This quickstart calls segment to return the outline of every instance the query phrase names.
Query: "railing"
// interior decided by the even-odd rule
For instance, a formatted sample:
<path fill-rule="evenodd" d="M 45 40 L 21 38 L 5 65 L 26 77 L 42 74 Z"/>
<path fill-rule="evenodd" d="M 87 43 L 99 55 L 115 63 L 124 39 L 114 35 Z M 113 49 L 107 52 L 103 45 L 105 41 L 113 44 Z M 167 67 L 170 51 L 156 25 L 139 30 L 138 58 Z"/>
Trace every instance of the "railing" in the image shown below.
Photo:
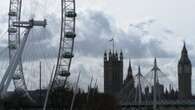
<path fill-rule="evenodd" d="M 161 100 L 163 101 L 157 101 L 156 103 L 158 108 L 159 107 L 194 107 L 195 109 L 195 100 L 175 100 L 167 101 L 163 100 L 165 101 Z M 153 101 L 147 101 L 140 103 L 136 102 L 126 103 L 121 104 L 120 107 L 124 108 L 139 107 L 152 107 L 153 105 Z"/>

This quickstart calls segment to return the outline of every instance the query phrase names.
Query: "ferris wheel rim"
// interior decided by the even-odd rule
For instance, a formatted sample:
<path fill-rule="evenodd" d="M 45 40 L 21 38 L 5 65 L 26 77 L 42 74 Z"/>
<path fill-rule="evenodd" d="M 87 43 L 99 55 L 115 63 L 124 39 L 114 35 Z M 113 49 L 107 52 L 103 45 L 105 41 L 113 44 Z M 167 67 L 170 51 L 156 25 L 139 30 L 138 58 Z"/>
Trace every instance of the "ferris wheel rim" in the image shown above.
<path fill-rule="evenodd" d="M 8 41 L 9 57 L 9 63 L 10 63 L 12 59 L 15 54 L 17 49 L 20 45 L 20 27 L 15 27 L 13 26 L 13 22 L 20 22 L 21 16 L 22 4 L 22 0 L 10 0 L 9 9 L 8 17 L 9 15 L 8 22 Z M 17 91 L 20 92 L 21 92 L 25 91 L 26 94 L 29 98 L 29 93 L 27 91 L 28 91 L 24 76 L 22 63 L 22 59 L 20 59 L 18 66 L 17 72 L 14 73 L 14 77 L 12 78 L 14 85 L 16 93 Z"/>
<path fill-rule="evenodd" d="M 61 75 L 58 73 L 64 70 L 61 68 L 67 68 L 65 69 L 64 69 L 69 75 L 65 76 L 64 82 L 65 83 L 66 81 L 70 74 L 70 69 L 71 64 L 73 55 L 74 45 L 74 38 L 76 36 L 75 32 L 76 16 L 76 11 L 75 11 L 76 9 L 75 0 L 61 0 L 61 27 L 60 38 L 60 42 L 57 61 L 55 72 L 54 78 L 54 82 L 52 84 L 53 87 L 56 79 L 57 81 L 57 77 L 58 77 Z M 70 16 L 66 16 L 67 13 L 69 14 L 71 12 L 67 12 L 67 11 L 68 10 L 72 10 L 72 13 L 70 14 L 73 14 L 71 21 L 72 19 L 72 25 L 71 23 L 72 29 L 71 27 L 70 32 L 74 33 L 75 36 L 74 37 L 72 38 L 71 38 L 68 40 L 73 39 L 69 42 L 71 42 L 70 46 L 71 45 L 69 49 L 69 54 L 72 55 L 71 57 L 63 58 L 62 57 L 63 52 L 67 52 L 66 51 L 65 49 L 63 51 L 63 48 L 67 48 L 66 47 L 66 43 L 65 43 L 67 39 L 66 38 L 68 37 L 65 37 L 68 32 L 67 30 L 66 32 L 67 27 L 66 23 L 67 21 L 65 20 L 69 19 Z M 62 60 L 66 60 L 64 59 L 68 60 L 68 62 L 66 66 L 62 67 L 62 63 L 61 65 Z M 72 8 L 70 9 L 68 9 L 70 7 L 66 6 L 66 2 L 67 4 L 69 1 L 70 5 L 72 2 Z M 63 86 L 64 88 L 65 84 Z M 65 4 L 65 8 L 64 6 Z"/>

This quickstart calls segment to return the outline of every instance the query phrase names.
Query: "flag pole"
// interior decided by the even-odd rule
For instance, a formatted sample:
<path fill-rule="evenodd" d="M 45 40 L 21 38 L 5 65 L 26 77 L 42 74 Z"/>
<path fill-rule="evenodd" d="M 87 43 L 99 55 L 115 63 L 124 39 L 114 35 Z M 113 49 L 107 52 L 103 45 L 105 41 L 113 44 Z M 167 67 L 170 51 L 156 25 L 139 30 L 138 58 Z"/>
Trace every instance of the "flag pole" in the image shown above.
<path fill-rule="evenodd" d="M 73 89 L 73 96 L 71 104 L 70 110 L 73 110 L 75 99 L 78 89 L 78 85 L 80 78 L 81 71 L 80 73 L 79 71 L 79 73 L 76 84 L 75 91 L 75 93 Z"/>
<path fill-rule="evenodd" d="M 113 40 L 113 54 L 114 52 L 114 47 L 115 49 L 114 41 L 114 37 Z"/>

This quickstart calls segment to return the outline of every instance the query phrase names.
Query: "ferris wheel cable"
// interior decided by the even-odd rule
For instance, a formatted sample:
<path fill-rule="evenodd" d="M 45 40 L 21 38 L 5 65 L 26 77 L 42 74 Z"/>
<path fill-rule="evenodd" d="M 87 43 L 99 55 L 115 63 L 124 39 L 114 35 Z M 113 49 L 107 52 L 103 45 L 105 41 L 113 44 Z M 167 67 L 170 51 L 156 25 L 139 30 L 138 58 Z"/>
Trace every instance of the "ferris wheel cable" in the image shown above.
<path fill-rule="evenodd" d="M 12 60 L 10 65 L 8 67 L 6 71 L 4 77 L 6 77 L 2 79 L 0 86 L 1 93 L 5 94 L 4 93 L 6 92 L 11 80 L 13 76 L 13 72 L 15 72 L 16 67 L 17 69 L 16 64 L 18 64 L 19 61 L 18 61 L 21 56 L 21 55 L 23 51 L 24 45 L 25 47 L 25 42 L 27 38 L 29 31 L 29 29 L 25 34 L 25 39 L 23 39 L 23 43 L 17 52 L 14 56 L 13 60 Z"/>
<path fill-rule="evenodd" d="M 55 66 L 54 64 L 50 78 L 48 89 L 46 95 L 45 102 L 44 100 L 43 110 L 46 110 L 47 105 L 50 92 L 51 92 L 52 87 L 52 83 L 54 79 L 54 76 L 55 72 L 54 74 L 55 70 Z"/>
<path fill-rule="evenodd" d="M 167 78 L 165 80 L 167 81 L 168 79 L 169 83 L 174 84 L 172 80 L 168 77 L 164 77 Z M 162 72 L 162 74 L 166 74 L 164 73 Z"/>
<path fill-rule="evenodd" d="M 32 67 L 30 71 L 31 71 L 32 74 L 32 71 L 34 71 L 35 67 L 34 66 L 37 65 L 33 62 L 32 66 L 31 66 Z M 34 59 L 41 56 L 35 55 L 35 56 L 33 55 L 32 57 L 28 57 L 32 59 Z M 26 49 L 29 50 L 28 48 L 32 49 L 32 47 L 29 46 L 26 46 L 29 47 Z M 46 66 L 47 67 L 47 70 L 50 70 L 49 66 Z M 34 53 L 38 53 L 40 51 L 34 52 Z M 47 65 L 49 65 L 50 63 L 46 63 Z M 49 60 L 45 59 L 46 62 Z M 31 45 L 30 43 L 29 45 Z M 35 72 L 33 72 L 34 74 Z M 44 62 L 42 61 L 42 62 Z M 36 73 L 38 73 L 36 72 Z M 30 40 L 29 40 L 30 41 Z M 36 49 L 35 49 L 36 50 Z M 39 50 L 39 49 L 38 50 Z"/>
<path fill-rule="evenodd" d="M 5 47 L 0 51 L 0 57 L 4 55 L 7 55 L 6 51 L 8 51 L 8 49 L 9 48 Z"/>
<path fill-rule="evenodd" d="M 41 51 L 40 53 L 40 48 L 43 48 L 44 47 L 37 45 L 39 44 L 36 44 L 38 47 L 36 48 L 39 48 L 39 49 L 37 49 L 33 50 L 35 54 L 33 54 L 33 56 L 27 58 L 31 58 L 31 60 L 33 60 L 37 58 L 41 57 L 43 56 L 39 54 L 42 53 L 47 53 L 43 51 L 45 51 L 45 49 L 41 49 Z M 32 44 L 35 42 L 31 42 L 32 40 L 33 34 L 28 41 L 28 45 L 25 47 L 28 47 L 24 50 L 32 50 L 32 46 L 35 45 L 35 44 Z M 45 60 L 47 61 L 46 58 Z M 48 64 L 49 64 L 49 63 L 48 62 Z"/>
<path fill-rule="evenodd" d="M 9 65 L 8 62 L 2 61 L 1 61 L 0 65 L 0 69 L 1 73 L 4 73 L 5 69 L 3 68 L 5 68 Z M 7 59 L 8 59 L 7 53 L 5 52 L 1 52 L 4 53 L 0 55 L 2 55 L 2 58 Z M 5 49 L 5 51 L 8 51 L 8 49 Z M 2 77 L 1 78 L 2 80 Z"/>
<path fill-rule="evenodd" d="M 2 77 L 4 72 L 5 72 L 5 68 L 7 68 L 9 64 L 9 63 L 5 61 L 1 61 L 0 65 L 0 69 L 2 70 L 0 70 L 2 74 L 1 73 Z M 6 59 L 8 59 L 8 56 L 7 58 L 3 57 Z"/>
<path fill-rule="evenodd" d="M 38 51 L 40 51 L 37 53 L 44 53 L 42 55 L 45 60 L 46 62 L 47 60 L 47 64 L 51 64 L 49 65 L 53 64 L 53 62 L 52 64 L 50 60 L 47 59 L 49 59 L 49 55 L 48 54 L 46 50 L 45 52 L 45 50 L 42 46 L 38 45 L 39 47 Z M 43 34 L 45 35 L 43 35 L 45 38 L 46 34 L 45 31 L 46 33 L 45 29 Z M 40 34 L 40 36 L 41 36 L 41 35 Z"/>
<path fill-rule="evenodd" d="M 31 46 L 30 45 L 33 45 L 31 44 L 29 39 L 31 39 L 32 36 L 29 37 L 29 39 L 27 40 L 25 48 L 24 48 L 24 52 L 22 57 L 23 57 L 23 60 L 24 62 L 28 62 L 29 60 L 32 60 L 30 59 L 31 58 L 31 54 L 29 54 L 29 52 L 28 52 L 29 50 L 32 50 Z M 36 49 L 35 50 L 36 50 Z M 27 52 L 26 52 L 27 51 Z M 32 59 L 33 60 L 33 59 Z"/>
<path fill-rule="evenodd" d="M 24 49 L 23 55 L 22 58 L 23 56 L 23 61 L 26 62 L 27 62 L 31 59 L 28 58 L 32 58 L 31 57 L 28 51 L 31 50 L 30 45 L 29 47 L 30 43 L 29 45 L 29 40 L 27 40 L 26 45 Z M 31 37 L 30 36 L 30 38 L 31 38 Z M 26 51 L 27 51 L 27 52 L 26 53 Z"/>
<path fill-rule="evenodd" d="M 34 44 L 34 41 L 33 43 L 32 41 L 33 37 L 37 37 L 32 34 L 34 30 L 32 30 L 32 32 L 29 39 L 28 38 L 27 44 L 25 50 L 27 50 L 27 52 L 30 50 L 34 51 L 33 52 L 33 54 L 30 54 L 30 57 L 29 54 L 30 53 L 25 53 L 28 55 L 26 59 L 29 60 L 27 59 L 32 60 L 34 60 L 32 61 L 37 60 L 35 59 L 41 57 L 36 54 L 37 53 L 39 52 L 36 50 L 40 50 L 38 49 L 31 50 L 33 49 L 33 47 L 34 45 L 38 45 L 39 44 Z"/>
<path fill-rule="evenodd" d="M 7 33 L 8 29 L 6 28 L 7 29 L 0 34 L 0 38 L 4 37 Z"/>
<path fill-rule="evenodd" d="M 41 49 L 42 52 L 40 53 L 43 53 L 42 56 L 45 61 L 48 65 L 52 65 L 55 64 L 51 62 L 53 61 L 49 60 L 49 57 L 47 53 L 43 47 L 42 46 L 38 47 L 40 48 L 39 52 Z M 49 66 L 48 69 L 50 70 Z"/>

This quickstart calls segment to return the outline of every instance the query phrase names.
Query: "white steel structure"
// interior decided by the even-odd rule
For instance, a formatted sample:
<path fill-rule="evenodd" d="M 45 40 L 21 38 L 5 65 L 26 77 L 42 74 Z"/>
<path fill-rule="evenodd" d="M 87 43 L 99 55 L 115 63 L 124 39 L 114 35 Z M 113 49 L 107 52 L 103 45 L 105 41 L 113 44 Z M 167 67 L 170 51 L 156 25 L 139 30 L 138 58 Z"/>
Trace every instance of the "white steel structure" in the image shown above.
<path fill-rule="evenodd" d="M 11 61 L 16 53 L 17 50 L 20 46 L 20 27 L 15 27 L 13 26 L 13 22 L 19 22 L 20 20 L 21 12 L 22 0 L 10 0 L 9 12 L 8 16 L 9 14 L 8 25 L 8 39 L 9 55 L 9 64 L 11 64 Z M 13 76 L 13 80 L 15 87 L 16 92 L 23 90 L 27 91 L 27 87 L 24 79 L 22 63 L 21 59 L 20 57 L 18 64 L 16 68 L 16 70 Z"/>
<path fill-rule="evenodd" d="M 70 76 L 70 67 L 72 58 L 74 55 L 73 56 L 74 38 L 76 37 L 75 30 L 75 22 L 76 18 L 75 5 L 75 0 L 61 0 L 61 30 L 60 43 L 58 57 L 57 64 L 55 72 L 54 79 L 52 84 L 52 88 L 61 87 L 63 88 L 64 87 L 68 76 Z"/>
<path fill-rule="evenodd" d="M 75 0 L 61 0 L 61 26 L 60 43 L 58 56 L 57 63 L 55 71 L 53 80 L 51 80 L 52 84 L 49 86 L 48 93 L 50 93 L 56 88 L 65 88 L 67 78 L 70 76 L 70 70 L 71 62 L 73 57 L 74 39 L 76 37 L 75 28 L 75 24 L 77 14 L 76 13 L 75 8 L 76 8 L 75 4 Z M 47 105 L 49 94 L 48 94 L 46 98 L 44 103 L 45 103 L 43 110 L 45 110 Z"/>
<path fill-rule="evenodd" d="M 16 89 L 20 90 L 18 92 L 22 93 L 22 95 L 27 96 L 30 98 L 29 93 L 28 95 L 27 87 L 26 87 L 24 78 L 23 73 L 17 74 L 18 65 L 22 63 L 21 60 L 21 59 L 24 49 L 26 43 L 31 29 L 35 26 L 41 26 L 45 27 L 47 23 L 46 24 L 46 20 L 42 21 L 36 21 L 32 19 L 33 20 L 27 21 L 16 21 L 12 22 L 13 27 L 21 27 L 26 28 L 25 33 L 24 31 L 24 36 L 21 43 L 18 46 L 15 51 L 15 53 L 11 59 L 10 58 L 10 63 L 4 75 L 0 84 L 0 90 L 1 96 L 4 96 L 10 84 L 12 78 L 14 81 L 18 81 L 15 85 Z"/>
<path fill-rule="evenodd" d="M 46 25 L 46 20 L 42 21 L 34 21 L 33 19 L 29 21 L 22 21 L 21 23 L 20 18 L 21 12 L 22 0 L 10 0 L 9 13 L 8 12 L 9 17 L 8 22 L 8 39 L 9 57 L 9 65 L 1 81 L 0 86 L 0 93 L 3 98 L 10 84 L 11 80 L 13 80 L 16 92 L 23 96 L 27 96 L 30 97 L 28 92 L 24 77 L 23 69 L 22 64 L 22 56 L 25 45 L 28 38 L 29 33 L 31 29 L 35 26 L 41 26 L 45 27 Z M 21 32 L 20 34 L 20 29 L 21 27 L 25 28 L 24 35 L 23 39 L 20 38 Z M 22 40 L 21 42 L 19 41 Z"/>

